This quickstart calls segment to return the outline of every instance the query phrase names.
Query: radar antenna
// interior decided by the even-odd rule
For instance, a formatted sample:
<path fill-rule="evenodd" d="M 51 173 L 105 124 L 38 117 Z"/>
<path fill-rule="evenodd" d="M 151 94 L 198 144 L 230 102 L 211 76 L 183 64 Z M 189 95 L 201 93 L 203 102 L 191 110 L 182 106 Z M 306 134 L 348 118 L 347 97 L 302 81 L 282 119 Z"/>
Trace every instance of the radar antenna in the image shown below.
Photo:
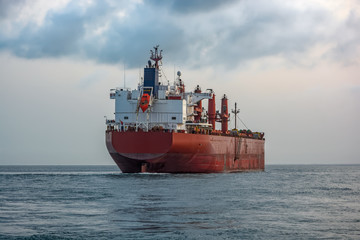
<path fill-rule="evenodd" d="M 151 49 L 151 55 L 150 59 L 154 61 L 155 61 L 155 66 L 158 70 L 159 69 L 159 65 L 158 63 L 162 58 L 162 51 L 164 50 L 160 50 L 159 54 L 158 51 L 159 45 L 158 45 L 154 47 L 155 52 L 154 53 Z"/>

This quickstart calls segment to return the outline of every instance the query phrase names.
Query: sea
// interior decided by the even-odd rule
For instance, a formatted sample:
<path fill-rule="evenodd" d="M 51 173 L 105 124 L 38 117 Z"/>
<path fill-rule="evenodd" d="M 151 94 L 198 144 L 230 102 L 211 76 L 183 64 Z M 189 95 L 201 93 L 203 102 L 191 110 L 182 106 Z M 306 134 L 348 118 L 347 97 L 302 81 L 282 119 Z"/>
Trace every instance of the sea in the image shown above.
<path fill-rule="evenodd" d="M 360 165 L 267 165 L 264 172 L 250 172 L 219 174 L 122 174 L 116 166 L 0 166 L 0 239 L 179 239 L 360 239 Z"/>

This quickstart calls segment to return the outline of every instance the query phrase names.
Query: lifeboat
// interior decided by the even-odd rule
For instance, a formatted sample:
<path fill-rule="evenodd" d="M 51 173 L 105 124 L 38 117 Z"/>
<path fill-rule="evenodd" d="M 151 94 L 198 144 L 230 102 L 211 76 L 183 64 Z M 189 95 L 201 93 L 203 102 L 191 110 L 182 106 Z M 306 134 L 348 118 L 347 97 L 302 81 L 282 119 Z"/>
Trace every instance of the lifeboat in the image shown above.
<path fill-rule="evenodd" d="M 146 93 L 142 95 L 140 102 L 140 108 L 141 108 L 144 113 L 147 108 L 148 108 L 150 100 L 150 95 Z"/>

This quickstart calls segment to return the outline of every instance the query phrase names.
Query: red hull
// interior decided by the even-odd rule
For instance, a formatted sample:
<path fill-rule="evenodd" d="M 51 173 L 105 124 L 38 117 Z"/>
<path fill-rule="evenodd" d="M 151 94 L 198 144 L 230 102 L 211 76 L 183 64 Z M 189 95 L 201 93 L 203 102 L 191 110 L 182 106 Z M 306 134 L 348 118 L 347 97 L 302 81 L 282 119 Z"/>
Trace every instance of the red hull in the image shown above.
<path fill-rule="evenodd" d="M 196 134 L 161 132 L 128 132 L 106 131 L 106 144 L 110 154 L 122 172 L 127 173 L 146 172 L 169 173 L 213 173 L 224 172 L 247 171 L 255 170 L 260 171 L 264 170 L 264 140 L 226 136 L 221 136 Z"/>

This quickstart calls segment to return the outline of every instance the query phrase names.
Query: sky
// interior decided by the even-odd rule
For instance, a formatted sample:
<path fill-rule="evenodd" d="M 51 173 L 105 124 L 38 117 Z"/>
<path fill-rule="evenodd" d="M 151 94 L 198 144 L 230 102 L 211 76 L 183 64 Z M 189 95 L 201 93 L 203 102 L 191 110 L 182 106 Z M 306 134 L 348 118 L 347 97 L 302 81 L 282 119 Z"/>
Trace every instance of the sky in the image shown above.
<path fill-rule="evenodd" d="M 241 119 L 250 130 L 266 132 L 266 164 L 360 164 L 360 0 L 329 1 L 325 0 L 302 1 L 258 0 L 208 0 L 204 1 L 146 0 L 123 1 L 71 0 L 0 0 L 0 164 L 47 164 L 114 164 L 105 147 L 105 117 L 113 118 L 114 102 L 109 99 L 109 89 L 118 87 L 136 88 L 142 69 L 148 61 L 150 49 L 157 44 L 163 51 L 163 82 L 174 81 L 174 72 L 180 70 L 187 90 L 193 90 L 198 84 L 204 89 L 212 88 L 215 92 L 218 106 L 222 95 L 226 93 L 231 109 L 237 101 Z M 235 126 L 233 117 L 229 126 Z"/>

